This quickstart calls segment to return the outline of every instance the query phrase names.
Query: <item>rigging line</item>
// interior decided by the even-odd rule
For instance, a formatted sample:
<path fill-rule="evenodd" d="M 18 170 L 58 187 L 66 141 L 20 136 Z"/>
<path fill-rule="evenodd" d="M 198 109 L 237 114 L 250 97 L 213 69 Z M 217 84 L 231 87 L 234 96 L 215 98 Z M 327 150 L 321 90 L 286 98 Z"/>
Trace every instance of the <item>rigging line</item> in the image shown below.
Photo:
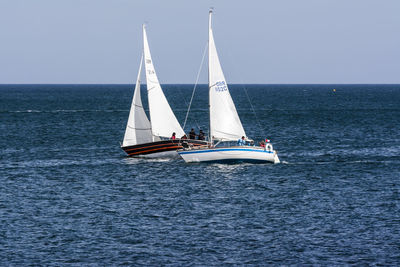
<path fill-rule="evenodd" d="M 266 136 L 266 133 L 264 128 L 262 126 L 256 112 L 252 103 L 249 96 L 246 88 L 242 82 L 242 87 L 246 95 L 249 102 L 254 115 L 257 122 L 258 126 L 262 132 L 262 133 L 265 139 Z"/>
<path fill-rule="evenodd" d="M 245 93 L 248 101 L 250 105 L 254 116 L 258 125 L 258 126 L 262 133 L 264 137 L 266 136 L 266 132 L 264 128 L 262 126 L 256 112 L 252 103 L 249 96 L 243 80 L 243 76 L 241 75 L 239 75 L 240 83 L 241 81 L 241 86 Z M 235 67 L 235 64 L 232 64 L 232 57 L 229 50 L 228 51 L 228 59 L 233 67 L 234 72 L 238 73 Z"/>
<path fill-rule="evenodd" d="M 185 97 L 183 91 L 182 93 L 182 88 L 179 86 L 177 86 L 177 88 L 181 98 L 183 101 L 185 105 L 186 106 L 188 106 L 189 105 Z M 199 129 L 199 126 L 196 120 L 195 122 L 196 124 Z M 184 130 L 184 126 L 182 129 Z"/>
<path fill-rule="evenodd" d="M 183 129 L 185 128 L 187 120 L 190 110 L 191 106 L 194 96 L 197 85 L 204 61 L 204 60 L 208 45 L 208 42 L 207 42 L 204 49 L 202 58 L 199 69 L 197 75 L 196 81 L 193 89 L 192 94 L 188 108 L 185 119 L 183 127 Z M 197 124 L 197 120 L 195 120 L 196 125 L 200 128 L 198 122 Z"/>
<path fill-rule="evenodd" d="M 180 97 L 183 101 L 186 106 L 188 105 L 187 100 L 186 100 L 184 95 L 180 86 L 178 86 L 180 85 L 176 86 L 178 90 Z M 180 126 L 181 124 L 179 123 L 179 119 L 178 122 Z M 183 130 L 185 129 L 183 128 L 182 128 Z M 163 86 L 165 87 L 164 84 Z M 176 117 L 175 113 L 174 114 Z M 167 100 L 168 102 L 168 99 Z M 196 123 L 197 125 L 197 122 Z"/>

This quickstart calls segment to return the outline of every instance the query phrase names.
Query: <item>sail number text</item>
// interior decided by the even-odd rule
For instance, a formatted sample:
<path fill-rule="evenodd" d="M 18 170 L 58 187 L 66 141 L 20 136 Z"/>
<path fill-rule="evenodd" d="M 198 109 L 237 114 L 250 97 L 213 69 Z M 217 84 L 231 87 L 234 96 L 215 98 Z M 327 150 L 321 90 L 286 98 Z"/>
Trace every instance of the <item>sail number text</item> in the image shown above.
<path fill-rule="evenodd" d="M 228 89 L 226 84 L 225 81 L 218 81 L 220 82 L 216 82 L 215 87 L 216 92 L 220 92 L 227 91 L 227 89 Z"/>

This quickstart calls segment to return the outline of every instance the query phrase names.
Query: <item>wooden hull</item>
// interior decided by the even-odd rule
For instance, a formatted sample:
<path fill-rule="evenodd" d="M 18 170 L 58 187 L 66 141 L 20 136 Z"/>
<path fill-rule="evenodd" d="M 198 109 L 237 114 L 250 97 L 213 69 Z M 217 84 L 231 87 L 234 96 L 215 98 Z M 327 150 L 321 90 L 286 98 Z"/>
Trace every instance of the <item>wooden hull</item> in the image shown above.
<path fill-rule="evenodd" d="M 189 146 L 202 146 L 207 145 L 206 141 L 187 139 L 184 140 L 178 139 L 174 140 L 166 140 L 147 143 L 134 145 L 130 146 L 121 147 L 127 154 L 130 157 L 147 157 L 151 158 L 158 157 L 177 157 L 179 156 L 176 151 L 185 147 Z"/>

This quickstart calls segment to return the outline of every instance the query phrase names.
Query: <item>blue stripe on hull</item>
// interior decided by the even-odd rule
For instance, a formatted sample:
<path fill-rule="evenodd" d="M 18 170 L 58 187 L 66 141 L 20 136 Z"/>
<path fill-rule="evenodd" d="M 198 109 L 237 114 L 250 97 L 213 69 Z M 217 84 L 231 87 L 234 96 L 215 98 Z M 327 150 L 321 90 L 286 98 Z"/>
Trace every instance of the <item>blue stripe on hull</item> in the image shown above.
<path fill-rule="evenodd" d="M 215 160 L 196 162 L 188 162 L 191 163 L 217 163 L 232 164 L 249 163 L 255 163 L 260 164 L 269 163 L 273 164 L 275 162 L 265 160 L 247 159 L 225 159 L 223 160 Z"/>

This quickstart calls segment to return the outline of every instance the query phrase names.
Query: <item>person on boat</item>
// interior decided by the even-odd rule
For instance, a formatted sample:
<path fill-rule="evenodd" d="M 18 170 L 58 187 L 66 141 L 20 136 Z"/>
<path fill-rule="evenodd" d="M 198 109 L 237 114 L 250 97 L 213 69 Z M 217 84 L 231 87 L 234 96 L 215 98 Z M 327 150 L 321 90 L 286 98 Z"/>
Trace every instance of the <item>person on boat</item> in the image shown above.
<path fill-rule="evenodd" d="M 239 140 L 238 138 L 237 145 L 240 146 L 244 146 L 245 144 L 245 138 L 243 135 Z"/>
<path fill-rule="evenodd" d="M 264 141 L 261 141 L 260 143 L 260 147 L 266 148 L 264 147 L 266 146 Z"/>
<path fill-rule="evenodd" d="M 193 128 L 192 128 L 189 134 L 189 139 L 196 139 L 196 134 Z"/>
<path fill-rule="evenodd" d="M 176 139 L 176 133 L 174 132 L 173 131 L 171 139 L 174 140 Z"/>
<path fill-rule="evenodd" d="M 185 134 L 180 138 L 183 139 L 188 139 L 186 134 Z"/>
<path fill-rule="evenodd" d="M 201 130 L 199 131 L 198 140 L 205 140 L 205 136 L 203 131 Z"/>

